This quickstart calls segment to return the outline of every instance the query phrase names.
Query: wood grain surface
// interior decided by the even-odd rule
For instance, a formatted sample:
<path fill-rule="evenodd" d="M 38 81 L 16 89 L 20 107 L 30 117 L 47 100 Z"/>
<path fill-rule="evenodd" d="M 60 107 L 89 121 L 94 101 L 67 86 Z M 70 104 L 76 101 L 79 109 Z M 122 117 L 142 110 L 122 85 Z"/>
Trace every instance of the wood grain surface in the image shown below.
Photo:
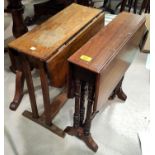
<path fill-rule="evenodd" d="M 68 70 L 68 63 L 67 59 L 81 47 L 92 37 L 99 31 L 101 30 L 101 29 L 104 25 L 104 13 L 102 13 L 100 14 L 88 24 L 76 35 L 68 42 L 61 48 L 60 48 L 58 52 L 53 55 L 46 61 L 48 74 L 50 79 L 50 83 L 52 86 L 59 87 L 63 87 L 67 80 Z"/>
<path fill-rule="evenodd" d="M 73 3 L 65 9 L 60 12 L 54 16 L 52 17 L 42 24 L 34 28 L 34 29 L 15 40 L 10 43 L 9 42 L 9 47 L 16 49 L 16 50 L 31 56 L 38 58 L 42 60 L 46 60 L 53 54 L 62 46 L 67 42 L 86 25 L 92 20 L 92 17 L 94 17 L 101 13 L 102 11 L 98 9 L 91 8 L 83 6 Z"/>
<path fill-rule="evenodd" d="M 141 15 L 137 15 L 130 13 L 122 12 L 124 13 L 119 14 L 112 22 L 105 27 L 93 37 L 82 47 L 68 59 L 71 63 L 75 64 L 91 71 L 98 73 L 102 70 L 104 69 L 102 68 L 107 66 L 105 65 L 111 62 L 112 60 L 119 52 L 124 46 L 133 36 L 138 29 L 143 25 L 145 21 L 145 17 Z M 83 54 L 84 55 L 92 59 L 90 60 L 92 61 L 87 61 L 80 58 Z"/>

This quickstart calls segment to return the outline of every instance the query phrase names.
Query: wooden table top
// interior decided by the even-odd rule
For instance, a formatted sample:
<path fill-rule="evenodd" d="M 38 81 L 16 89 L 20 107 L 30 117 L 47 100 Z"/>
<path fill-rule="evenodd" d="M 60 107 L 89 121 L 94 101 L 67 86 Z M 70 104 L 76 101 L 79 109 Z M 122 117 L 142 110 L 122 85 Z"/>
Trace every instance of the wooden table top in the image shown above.
<path fill-rule="evenodd" d="M 83 28 L 93 19 L 102 12 L 101 10 L 82 6 L 74 3 L 69 6 L 54 16 L 52 17 L 42 24 L 34 28 L 34 29 L 15 40 L 10 43 L 9 42 L 9 47 L 12 48 L 16 49 L 18 51 L 42 60 L 46 60 L 52 55 L 68 41 L 75 35 Z"/>
<path fill-rule="evenodd" d="M 117 55 L 120 50 L 126 43 L 142 25 L 145 21 L 145 18 L 146 17 L 130 13 L 124 12 L 118 15 L 112 22 L 105 27 L 103 28 L 83 46 L 67 60 L 70 62 L 77 65 L 92 71 L 96 73 L 100 73 L 101 70 Z"/>

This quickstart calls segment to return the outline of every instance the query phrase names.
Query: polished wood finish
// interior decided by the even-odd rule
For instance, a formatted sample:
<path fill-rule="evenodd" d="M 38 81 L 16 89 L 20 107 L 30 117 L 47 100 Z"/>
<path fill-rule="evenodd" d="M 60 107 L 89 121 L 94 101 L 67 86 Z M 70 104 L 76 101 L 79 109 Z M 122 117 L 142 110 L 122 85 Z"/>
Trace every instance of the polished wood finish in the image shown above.
<path fill-rule="evenodd" d="M 23 20 L 23 16 L 22 16 L 24 8 L 20 0 L 14 2 L 13 0 L 9 0 L 9 4 L 7 9 L 4 11 L 10 12 L 12 13 L 13 23 L 13 33 L 15 37 L 18 37 L 22 35 L 28 31 L 28 30 Z M 28 21 L 32 24 L 36 18 L 41 16 L 43 10 L 45 16 L 45 9 L 47 12 L 47 14 L 53 15 L 57 12 L 61 10 L 64 6 L 58 7 L 58 6 L 55 8 L 56 10 L 51 9 L 52 6 L 50 4 L 52 3 L 53 5 L 53 2 L 49 1 L 48 2 L 41 5 L 42 6 L 41 8 L 43 9 L 40 9 L 40 5 L 35 5 L 35 15 L 33 21 Z M 16 79 L 18 79 L 18 81 L 15 88 L 16 89 L 14 98 L 10 105 L 10 107 L 12 110 L 16 110 L 21 101 L 21 100 L 23 96 L 23 89 L 20 89 L 20 85 L 22 85 L 22 81 L 24 80 L 18 77 L 20 76 L 16 75 Z M 61 87 L 64 83 L 66 81 L 62 80 L 63 79 L 65 78 L 61 76 L 62 74 L 58 77 L 60 78 L 54 78 L 59 76 L 53 76 L 54 71 L 55 67 L 52 68 L 54 68 L 51 72 L 51 68 L 49 71 L 50 72 L 49 76 L 50 76 L 54 79 L 51 81 L 55 81 L 53 84 L 54 86 Z M 12 65 L 10 68 L 15 74 L 17 68 L 19 73 L 19 69 L 16 63 L 18 61 L 16 56 L 11 52 L 9 50 L 9 53 Z M 63 72 L 64 76 L 66 76 L 67 70 L 64 70 Z M 66 6 L 70 3 L 64 2 L 64 5 Z M 57 79 L 60 79 L 61 77 L 61 80 L 58 84 L 57 80 L 58 81 Z M 50 13 L 49 11 L 46 6 L 50 7 Z M 49 68 L 52 66 L 49 61 Z M 83 3 L 83 0 L 82 2 L 79 3 Z M 78 10 L 77 12 L 79 12 Z M 58 57 L 57 59 L 59 59 Z M 61 85 L 60 83 L 61 82 Z M 17 100 L 14 100 L 15 99 Z"/>
<path fill-rule="evenodd" d="M 26 79 L 30 100 L 32 112 L 26 112 L 25 116 L 47 128 L 47 127 L 56 134 L 59 133 L 55 130 L 51 129 L 53 125 L 52 121 L 61 108 L 67 100 L 67 93 L 65 88 L 53 101 L 54 102 L 50 103 L 49 90 L 48 79 L 51 86 L 58 86 L 65 87 L 68 70 L 67 58 L 78 49 L 95 34 L 101 29 L 104 24 L 104 15 L 101 10 L 95 9 L 90 8 L 76 4 L 69 5 L 70 6 L 51 18 L 44 23 L 38 26 L 29 32 L 15 40 L 9 43 L 10 52 L 16 52 L 22 65 L 21 71 L 23 72 Z M 44 112 L 39 117 L 36 103 L 35 92 L 31 72 L 31 67 L 38 69 L 40 74 L 41 86 L 43 97 Z M 62 137 L 62 130 L 59 135 Z M 73 14 L 76 10 L 77 14 Z M 59 80 L 54 81 L 54 78 Z M 49 75 L 52 74 L 52 76 Z"/>
<path fill-rule="evenodd" d="M 89 8 L 87 7 L 81 6 L 77 4 L 73 4 L 64 10 L 57 14 L 44 23 L 38 26 L 31 31 L 19 38 L 9 44 L 9 46 L 17 50 L 29 55 L 47 62 L 47 66 L 48 74 L 51 80 L 51 85 L 57 87 L 61 87 L 65 84 L 68 71 L 68 64 L 66 60 L 71 55 L 79 48 L 85 43 L 95 34 L 101 29 L 104 24 L 104 15 L 101 10 Z M 31 48 L 37 48 L 33 51 Z M 78 12 L 74 15 L 73 12 Z M 62 72 L 58 72 L 59 69 Z"/>
<path fill-rule="evenodd" d="M 9 42 L 9 46 L 17 50 L 36 58 L 38 58 L 44 61 L 46 60 L 55 54 L 59 48 L 67 42 L 83 28 L 90 22 L 92 21 L 92 17 L 95 17 L 94 18 L 101 13 L 101 10 L 85 7 L 81 7 L 80 5 L 76 4 L 71 4 L 71 5 L 57 14 L 40 25 L 39 25 L 31 31 L 20 37 L 10 43 Z M 33 50 L 30 48 L 33 47 L 37 49 Z"/>
<path fill-rule="evenodd" d="M 68 59 L 69 63 L 69 72 L 68 93 L 68 97 L 71 98 L 75 97 L 75 108 L 74 119 L 73 127 L 67 127 L 65 130 L 68 134 L 73 135 L 79 138 L 85 142 L 87 146 L 95 152 L 97 151 L 98 147 L 92 137 L 90 132 L 92 121 L 95 116 L 100 109 L 104 106 L 108 98 L 112 99 L 116 96 L 122 100 L 125 101 L 127 97 L 122 89 L 122 84 L 124 75 L 133 60 L 141 38 L 145 30 L 145 17 L 143 16 L 123 12 L 116 17 L 112 22 L 102 29 L 83 46 L 75 53 Z M 80 104 L 84 105 L 83 100 L 80 100 L 80 98 L 84 98 L 85 94 L 87 94 L 82 87 L 83 80 L 86 84 L 88 94 L 88 98 L 87 109 L 86 115 L 82 113 L 82 120 L 84 115 L 86 120 L 82 123 L 80 123 L 81 111 L 83 111 L 83 106 L 80 107 Z M 81 56 L 85 56 L 84 58 Z"/>
<path fill-rule="evenodd" d="M 67 80 L 68 68 L 68 62 L 66 61 L 69 56 L 70 56 L 83 45 L 95 34 L 101 29 L 104 24 L 104 17 L 103 13 L 102 13 L 94 17 L 88 24 L 87 24 L 73 37 L 60 48 L 56 54 L 49 59 L 47 61 L 47 68 L 48 74 L 51 80 L 51 85 L 57 87 L 61 87 L 65 84 Z M 61 72 L 58 72 L 58 70 L 61 70 Z M 63 65 L 63 69 L 62 67 Z"/>
<path fill-rule="evenodd" d="M 106 67 L 111 60 L 120 52 L 120 49 L 122 49 L 128 40 L 129 41 L 132 37 L 133 39 L 136 29 L 135 27 L 140 25 L 145 22 L 145 18 L 146 17 L 133 14 L 128 14 L 130 13 L 123 12 L 123 13 L 119 15 L 109 24 L 104 28 L 96 35 L 92 38 L 81 48 L 74 54 L 69 58 L 69 62 L 71 62 L 77 65 L 93 72 L 98 73 L 102 71 L 100 70 L 104 70 L 103 66 Z M 86 55 L 92 58 L 92 61 L 89 62 L 81 60 L 80 57 L 82 55 Z M 132 27 L 129 30 L 128 27 Z M 93 45 L 92 42 L 96 42 Z M 104 52 L 99 52 L 102 50 Z M 123 29 L 121 28 L 126 27 Z"/>

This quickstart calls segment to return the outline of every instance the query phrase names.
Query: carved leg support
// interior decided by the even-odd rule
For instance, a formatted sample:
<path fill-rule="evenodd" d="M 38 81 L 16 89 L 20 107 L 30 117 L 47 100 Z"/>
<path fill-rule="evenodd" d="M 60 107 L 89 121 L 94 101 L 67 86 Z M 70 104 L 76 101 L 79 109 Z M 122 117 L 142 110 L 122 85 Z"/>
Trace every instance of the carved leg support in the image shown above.
<path fill-rule="evenodd" d="M 97 151 L 98 147 L 97 145 L 91 136 L 90 131 L 92 119 L 93 114 L 92 110 L 94 101 L 94 95 L 95 87 L 90 81 L 88 88 L 88 99 L 87 112 L 86 119 L 84 125 L 84 136 L 82 138 L 85 142 L 87 146 L 95 152 Z"/>
<path fill-rule="evenodd" d="M 25 79 L 23 74 L 22 71 L 16 71 L 16 86 L 15 95 L 13 100 L 10 105 L 10 109 L 12 110 L 16 110 L 20 103 L 23 96 L 23 92 L 24 84 Z"/>
<path fill-rule="evenodd" d="M 76 88 L 75 89 L 75 106 L 74 121 L 74 127 L 77 128 L 80 126 L 80 80 L 76 79 L 75 84 Z"/>
<path fill-rule="evenodd" d="M 81 90 L 80 85 L 80 81 L 81 80 L 77 79 L 75 81 L 75 109 L 74 116 L 73 127 L 67 127 L 64 131 L 69 134 L 73 136 L 73 135 L 77 136 L 77 137 L 81 135 L 83 131 L 82 132 L 82 128 L 80 128 L 80 88 Z"/>
<path fill-rule="evenodd" d="M 123 77 L 118 84 L 114 90 L 112 94 L 109 98 L 111 100 L 115 98 L 117 94 L 117 96 L 118 98 L 124 101 L 128 98 L 127 97 L 125 93 L 124 93 L 122 88 L 122 84 L 124 77 Z"/>
<path fill-rule="evenodd" d="M 94 84 L 93 86 L 90 82 L 88 88 L 88 101 L 87 110 L 87 114 L 86 119 L 84 124 L 83 122 L 84 118 L 84 114 L 85 110 L 84 106 L 85 90 L 86 92 L 85 86 L 86 88 L 86 83 L 82 81 L 81 84 L 81 93 L 80 90 L 80 81 L 76 79 L 75 84 L 75 108 L 74 119 L 74 123 L 73 127 L 67 127 L 64 131 L 73 136 L 79 137 L 78 138 L 82 140 L 83 140 L 88 147 L 95 152 L 97 151 L 98 147 L 97 145 L 91 136 L 90 131 L 91 123 L 93 114 L 92 110 L 94 101 L 94 89 L 95 91 Z"/>
<path fill-rule="evenodd" d="M 85 105 L 84 107 L 85 99 L 86 86 L 86 82 L 84 81 L 83 81 L 81 83 L 81 92 L 80 105 L 80 126 L 83 126 L 84 117 L 85 111 Z"/>

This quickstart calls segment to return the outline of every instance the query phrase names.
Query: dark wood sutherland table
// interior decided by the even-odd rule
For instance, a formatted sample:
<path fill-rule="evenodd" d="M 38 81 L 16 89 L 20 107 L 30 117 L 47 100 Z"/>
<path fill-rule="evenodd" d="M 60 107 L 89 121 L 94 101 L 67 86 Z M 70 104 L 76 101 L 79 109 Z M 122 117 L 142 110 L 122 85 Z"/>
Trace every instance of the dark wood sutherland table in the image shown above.
<path fill-rule="evenodd" d="M 27 84 L 32 112 L 26 111 L 22 114 L 25 116 L 35 122 L 45 127 L 61 137 L 64 137 L 64 132 L 52 123 L 53 118 L 54 118 L 64 104 L 67 99 L 65 88 L 50 104 L 48 78 L 51 86 L 60 87 L 65 87 L 66 83 L 66 79 L 68 72 L 68 65 L 67 58 L 70 56 L 85 43 L 104 26 L 104 15 L 102 11 L 97 9 L 87 7 L 76 4 L 72 4 L 66 8 L 42 24 L 38 26 L 29 32 L 9 43 L 9 50 L 18 56 L 18 62 L 21 68 L 21 73 L 26 80 Z M 34 68 L 38 69 L 40 74 L 41 86 L 43 95 L 44 113 L 39 117 L 36 101 L 35 90 L 31 73 L 31 70 Z"/>
<path fill-rule="evenodd" d="M 87 146 L 91 149 L 96 152 L 98 147 L 92 137 L 90 132 L 92 120 L 96 114 L 101 108 L 109 98 L 112 99 L 116 96 L 121 99 L 125 101 L 127 98 L 122 89 L 122 83 L 124 75 L 131 63 L 134 58 L 135 54 L 142 36 L 145 31 L 145 17 L 143 16 L 123 12 L 116 17 L 112 22 L 102 29 L 84 45 L 75 53 L 68 59 L 69 63 L 68 91 L 68 97 L 71 98 L 75 97 L 75 109 L 72 127 L 67 127 L 64 131 L 71 135 L 75 136 L 84 141 Z M 88 93 L 87 100 L 87 107 L 85 104 L 85 97 Z"/>

